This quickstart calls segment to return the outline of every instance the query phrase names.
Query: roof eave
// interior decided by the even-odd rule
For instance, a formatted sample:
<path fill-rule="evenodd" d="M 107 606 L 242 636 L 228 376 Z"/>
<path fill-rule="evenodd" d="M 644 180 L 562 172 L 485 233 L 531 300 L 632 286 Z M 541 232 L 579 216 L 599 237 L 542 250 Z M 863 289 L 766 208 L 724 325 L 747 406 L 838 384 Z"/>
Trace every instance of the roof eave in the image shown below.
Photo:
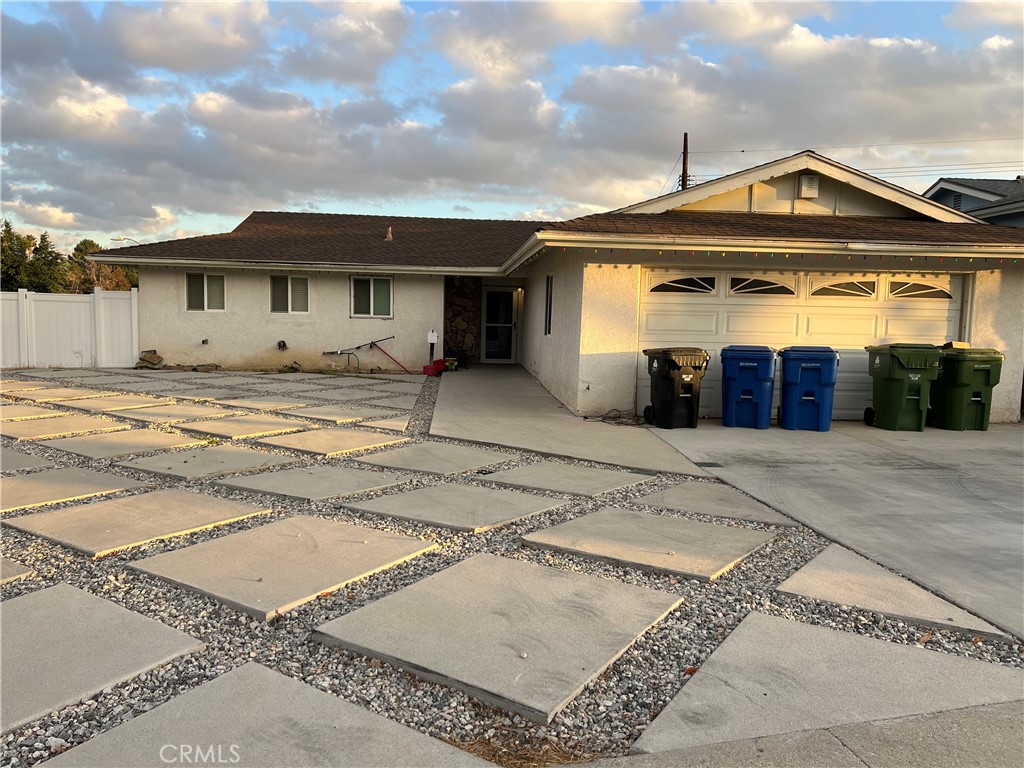
<path fill-rule="evenodd" d="M 478 267 L 432 266 L 396 264 L 331 264 L 320 262 L 279 262 L 202 259 L 188 260 L 183 259 L 137 258 L 105 256 L 91 259 L 99 263 L 133 266 L 156 266 L 176 268 L 229 269 L 242 269 L 272 271 L 300 271 L 392 274 L 397 273 L 408 274 L 485 276 L 500 274 L 502 270 L 498 267 Z"/>
<path fill-rule="evenodd" d="M 984 258 L 1024 258 L 1024 247 L 1014 244 L 979 244 L 840 240 L 810 239 L 672 236 L 662 235 L 615 235 L 597 233 L 541 232 L 536 251 L 546 246 L 551 247 L 628 250 L 759 252 L 772 251 L 776 252 L 838 254 L 871 253 L 878 255 L 925 255 L 960 256 Z"/>

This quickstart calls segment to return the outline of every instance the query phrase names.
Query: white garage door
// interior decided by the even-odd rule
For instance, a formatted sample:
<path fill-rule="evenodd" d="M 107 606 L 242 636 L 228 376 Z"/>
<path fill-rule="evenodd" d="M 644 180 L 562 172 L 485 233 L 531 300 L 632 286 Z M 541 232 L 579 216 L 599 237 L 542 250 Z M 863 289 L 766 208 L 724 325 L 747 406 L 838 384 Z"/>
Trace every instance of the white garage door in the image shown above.
<path fill-rule="evenodd" d="M 711 354 L 711 365 L 701 385 L 701 416 L 720 417 L 722 409 L 720 349 L 731 344 L 765 345 L 779 349 L 792 345 L 829 346 L 841 353 L 832 418 L 841 420 L 860 419 L 866 406 L 871 405 L 871 379 L 867 371 L 866 345 L 901 342 L 940 344 L 959 337 L 962 284 L 960 275 L 908 274 L 854 274 L 656 269 L 643 270 L 637 373 L 637 412 L 651 401 L 647 359 L 639 350 L 666 347 L 701 347 Z"/>

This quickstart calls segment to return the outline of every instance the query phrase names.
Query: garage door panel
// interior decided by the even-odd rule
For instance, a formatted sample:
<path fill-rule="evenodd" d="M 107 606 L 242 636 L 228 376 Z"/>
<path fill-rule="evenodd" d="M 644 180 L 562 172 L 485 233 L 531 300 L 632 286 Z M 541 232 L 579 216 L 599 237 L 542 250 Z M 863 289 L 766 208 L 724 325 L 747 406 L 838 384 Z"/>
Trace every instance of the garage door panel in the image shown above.
<path fill-rule="evenodd" d="M 935 315 L 929 316 L 925 314 L 903 315 L 886 312 L 883 317 L 883 332 L 879 335 L 893 342 L 899 341 L 943 344 L 946 341 L 952 340 L 957 324 L 955 317 L 946 317 L 946 328 L 942 328 Z"/>
<path fill-rule="evenodd" d="M 786 335 L 794 337 L 798 336 L 799 318 L 799 312 L 764 311 L 760 312 L 745 309 L 740 311 L 730 309 L 725 314 L 724 333 L 729 334 L 743 334 L 750 338 L 765 338 Z"/>
<path fill-rule="evenodd" d="M 878 312 L 867 313 L 848 311 L 837 314 L 820 314 L 816 311 L 805 315 L 806 320 L 804 340 L 812 340 L 812 344 L 835 347 L 845 344 L 856 344 L 858 340 L 877 337 L 878 333 Z"/>
<path fill-rule="evenodd" d="M 701 334 L 713 336 L 718 334 L 719 314 L 717 310 L 700 310 L 686 311 L 678 309 L 659 308 L 643 315 L 644 323 L 642 329 L 642 333 L 651 335 L 664 334 L 675 336 L 681 334 Z"/>

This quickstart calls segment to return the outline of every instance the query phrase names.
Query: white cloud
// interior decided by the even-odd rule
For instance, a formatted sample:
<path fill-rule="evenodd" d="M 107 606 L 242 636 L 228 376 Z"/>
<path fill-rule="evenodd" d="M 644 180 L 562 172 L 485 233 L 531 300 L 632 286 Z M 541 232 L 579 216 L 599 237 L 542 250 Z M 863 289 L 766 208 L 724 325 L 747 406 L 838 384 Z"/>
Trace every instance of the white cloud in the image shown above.
<path fill-rule="evenodd" d="M 995 2 L 984 0 L 967 0 L 956 5 L 951 13 L 943 19 L 946 25 L 956 29 L 971 30 L 985 26 L 995 26 L 1004 27 L 1019 34 L 1024 26 L 1024 5 L 1014 0 L 999 0 Z"/>
<path fill-rule="evenodd" d="M 995 35 L 982 41 L 981 47 L 990 50 L 998 50 L 1009 47 L 1014 46 L 1014 41 L 1000 35 Z"/>
<path fill-rule="evenodd" d="M 62 229 L 74 227 L 76 222 L 75 214 L 57 207 L 46 205 L 36 205 L 25 203 L 19 200 L 13 200 L 5 203 L 5 216 L 13 216 L 30 225 L 46 229 Z"/>

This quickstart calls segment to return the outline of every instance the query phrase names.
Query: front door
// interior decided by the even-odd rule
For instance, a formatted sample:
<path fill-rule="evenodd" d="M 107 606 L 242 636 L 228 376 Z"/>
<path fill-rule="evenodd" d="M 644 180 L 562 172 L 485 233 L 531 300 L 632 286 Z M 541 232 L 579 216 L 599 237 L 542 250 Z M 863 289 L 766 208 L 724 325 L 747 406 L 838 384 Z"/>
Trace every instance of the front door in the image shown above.
<path fill-rule="evenodd" d="M 516 363 L 518 303 L 520 289 L 484 287 L 483 314 L 484 319 L 482 361 L 496 363 Z"/>

